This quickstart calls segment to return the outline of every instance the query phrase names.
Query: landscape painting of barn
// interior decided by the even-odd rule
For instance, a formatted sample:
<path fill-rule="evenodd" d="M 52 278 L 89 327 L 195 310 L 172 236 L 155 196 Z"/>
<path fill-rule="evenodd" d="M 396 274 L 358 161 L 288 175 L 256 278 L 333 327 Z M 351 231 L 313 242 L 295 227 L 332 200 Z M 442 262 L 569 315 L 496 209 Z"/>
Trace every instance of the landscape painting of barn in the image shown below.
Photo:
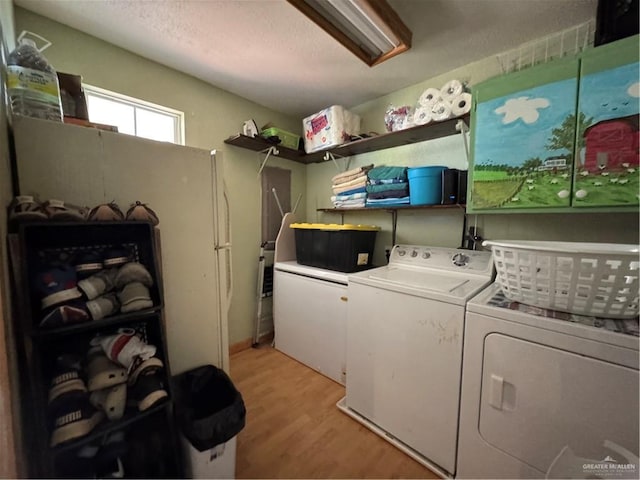
<path fill-rule="evenodd" d="M 577 136 L 579 145 L 578 154 L 575 164 L 574 197 L 573 205 L 578 206 L 619 205 L 638 204 L 639 180 L 640 176 L 639 163 L 640 129 L 640 85 L 638 74 L 640 65 L 638 62 L 581 76 L 578 108 L 583 121 L 578 129 Z"/>
<path fill-rule="evenodd" d="M 486 101 L 479 100 L 476 108 L 472 180 L 472 196 L 474 208 L 526 208 L 570 205 L 576 123 L 577 79 L 574 77 L 519 91 L 515 93 Z"/>

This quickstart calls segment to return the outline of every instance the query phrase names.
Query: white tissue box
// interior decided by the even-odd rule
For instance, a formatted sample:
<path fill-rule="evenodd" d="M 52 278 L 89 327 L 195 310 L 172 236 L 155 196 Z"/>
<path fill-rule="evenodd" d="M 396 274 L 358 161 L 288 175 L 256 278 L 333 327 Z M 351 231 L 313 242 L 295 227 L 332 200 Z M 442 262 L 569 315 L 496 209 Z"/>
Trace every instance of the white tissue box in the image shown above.
<path fill-rule="evenodd" d="M 303 119 L 304 145 L 306 153 L 312 153 L 317 151 L 324 150 L 348 142 L 351 135 L 358 135 L 360 132 L 360 117 L 338 105 L 334 105 Z"/>

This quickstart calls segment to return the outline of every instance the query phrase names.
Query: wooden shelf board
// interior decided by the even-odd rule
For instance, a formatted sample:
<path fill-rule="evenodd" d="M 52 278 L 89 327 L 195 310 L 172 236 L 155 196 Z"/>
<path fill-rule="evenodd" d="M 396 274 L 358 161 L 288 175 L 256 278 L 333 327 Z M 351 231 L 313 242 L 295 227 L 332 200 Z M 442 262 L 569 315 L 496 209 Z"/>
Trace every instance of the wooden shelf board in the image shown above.
<path fill-rule="evenodd" d="M 460 119 L 468 125 L 469 121 L 469 115 L 463 116 L 447 120 L 409 128 L 401 131 L 387 133 L 358 140 L 329 149 L 308 154 L 301 150 L 295 150 L 273 144 L 260 137 L 250 137 L 240 134 L 233 135 L 224 141 L 224 143 L 259 152 L 267 150 L 271 146 L 276 146 L 279 151 L 278 156 L 304 164 L 324 162 L 325 153 L 330 152 L 337 156 L 344 157 L 416 143 L 457 134 L 456 125 Z"/>
<path fill-rule="evenodd" d="M 57 455 L 74 450 L 91 443 L 98 439 L 103 438 L 109 433 L 114 431 L 123 429 L 128 426 L 138 421 L 166 408 L 172 404 L 171 398 L 167 397 L 157 404 L 142 412 L 137 412 L 130 408 L 121 419 L 112 421 L 105 419 L 93 430 L 88 434 L 57 446 L 51 448 L 52 455 Z"/>
<path fill-rule="evenodd" d="M 465 116 L 419 126 L 412 127 L 401 131 L 387 133 L 351 142 L 328 150 L 335 155 L 339 155 L 344 157 L 358 154 L 367 153 L 379 150 L 426 141 L 453 135 L 459 133 L 456 128 L 459 119 L 468 124 L 470 116 L 466 115 Z M 326 151 L 322 151 L 306 155 L 311 158 L 311 162 L 306 163 L 316 163 L 322 161 Z"/>
<path fill-rule="evenodd" d="M 277 148 L 279 152 L 278 156 L 284 158 L 302 163 L 311 163 L 305 160 L 306 155 L 304 151 L 295 150 L 272 143 L 260 137 L 251 137 L 240 134 L 236 134 L 226 139 L 224 142 L 225 143 L 247 149 L 258 152 L 264 151 L 273 146 Z"/>
<path fill-rule="evenodd" d="M 316 210 L 320 212 L 333 213 L 357 212 L 370 211 L 382 211 L 405 210 L 443 209 L 456 209 L 465 212 L 465 205 L 457 204 L 439 205 L 412 205 L 369 207 L 347 208 L 320 208 Z"/>
<path fill-rule="evenodd" d="M 117 326 L 121 324 L 134 322 L 138 320 L 145 321 L 148 317 L 156 315 L 162 310 L 162 305 L 155 305 L 153 307 L 129 313 L 121 313 L 98 320 L 90 320 L 77 324 L 54 328 L 46 329 L 35 327 L 28 333 L 35 338 L 40 338 L 48 341 L 55 337 L 100 329 Z"/>

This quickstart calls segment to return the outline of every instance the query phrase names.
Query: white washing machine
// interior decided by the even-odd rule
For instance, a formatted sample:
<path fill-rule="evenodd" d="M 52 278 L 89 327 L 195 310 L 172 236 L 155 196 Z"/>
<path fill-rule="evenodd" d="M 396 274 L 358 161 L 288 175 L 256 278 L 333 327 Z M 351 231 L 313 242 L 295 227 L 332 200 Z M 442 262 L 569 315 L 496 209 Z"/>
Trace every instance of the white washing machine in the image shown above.
<path fill-rule="evenodd" d="M 444 476 L 454 474 L 455 462 L 465 306 L 468 299 L 491 282 L 493 270 L 491 253 L 426 246 L 398 245 L 393 248 L 388 266 L 349 275 L 347 318 L 347 368 L 346 397 L 337 406 L 425 465 Z"/>
<path fill-rule="evenodd" d="M 604 320 L 531 307 L 507 300 L 497 284 L 493 284 L 467 304 L 457 472 L 459 478 L 595 478 L 638 478 L 638 439 L 639 431 L 638 320 Z"/>

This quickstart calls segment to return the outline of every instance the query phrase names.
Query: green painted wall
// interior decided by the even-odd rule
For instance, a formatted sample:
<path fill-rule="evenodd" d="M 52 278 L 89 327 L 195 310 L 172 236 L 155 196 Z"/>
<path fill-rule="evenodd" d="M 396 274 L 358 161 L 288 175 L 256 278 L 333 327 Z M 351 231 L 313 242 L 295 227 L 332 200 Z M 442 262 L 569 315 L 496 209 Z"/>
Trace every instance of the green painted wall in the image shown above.
<path fill-rule="evenodd" d="M 7 213 L 5 206 L 9 204 L 13 196 L 11 181 L 11 167 L 8 128 L 8 107 L 5 103 L 5 94 L 6 84 L 5 67 L 6 55 L 15 47 L 13 23 L 13 5 L 11 0 L 0 0 L 0 27 L 1 33 L 0 54 L 2 73 L 0 84 L 0 235 L 1 242 L 0 247 L 0 449 L 3 453 L 0 457 L 0 478 L 16 478 L 24 476 L 24 467 L 21 442 L 19 387 L 17 373 L 17 357 L 16 350 L 13 346 L 13 338 L 11 298 L 9 284 L 9 259 L 6 240 L 7 228 Z"/>
<path fill-rule="evenodd" d="M 525 214 L 503 215 L 498 214 L 480 215 L 467 215 L 468 224 L 477 226 L 485 239 L 525 239 L 628 243 L 637 244 L 639 237 L 638 212 L 627 213 Z M 415 106 L 422 92 L 429 87 L 441 88 L 449 80 L 456 79 L 471 85 L 502 74 L 501 67 L 496 57 L 489 57 L 366 103 L 349 108 L 362 117 L 362 131 L 384 133 L 384 113 L 389 104 Z M 351 159 L 350 168 L 366 164 L 415 166 L 438 165 L 467 169 L 467 163 L 464 143 L 461 134 L 449 137 L 356 156 Z M 396 243 L 422 244 L 438 246 L 457 247 L 461 245 L 464 216 L 463 211 L 451 210 L 413 210 L 398 213 Z M 309 165 L 307 180 L 307 218 L 311 221 L 327 223 L 340 223 L 342 219 L 340 214 L 317 212 L 317 208 L 331 207 L 331 177 L 337 173 L 336 167 L 330 163 Z M 381 264 L 385 262 L 384 249 L 391 244 L 391 216 L 388 212 L 348 213 L 344 215 L 344 223 L 360 223 L 380 225 L 383 229 L 377 236 L 374 263 Z"/>
<path fill-rule="evenodd" d="M 210 85 L 193 77 L 155 63 L 117 47 L 16 6 L 15 13 L 15 35 L 26 29 L 43 36 L 54 44 L 43 53 L 58 71 L 82 75 L 85 83 L 179 110 L 185 113 L 186 144 L 194 147 L 220 150 L 224 159 L 225 179 L 230 192 L 233 250 L 233 298 L 229 315 L 229 336 L 231 344 L 250 338 L 256 310 L 255 298 L 260 240 L 260 183 L 257 175 L 260 159 L 260 154 L 224 144 L 224 139 L 240 131 L 244 120 L 254 118 L 259 126 L 271 122 L 291 131 L 301 130 L 300 120 L 271 110 Z M 292 203 L 306 188 L 306 171 L 304 165 L 275 157 L 268 165 L 289 169 L 292 173 Z M 300 205 L 300 212 L 306 209 L 304 195 Z M 72 203 L 82 202 L 82 199 L 64 199 Z"/>
<path fill-rule="evenodd" d="M 225 145 L 222 140 L 240 130 L 243 120 L 254 117 L 259 125 L 271 121 L 288 130 L 299 131 L 301 120 L 272 111 L 200 81 L 17 7 L 16 12 L 16 33 L 28 28 L 54 42 L 45 54 L 60 71 L 83 74 L 84 82 L 186 112 L 186 144 L 197 147 L 221 149 L 224 155 L 226 180 L 231 192 L 234 253 L 234 296 L 229 317 L 229 337 L 232 344 L 251 337 L 256 306 L 255 299 L 257 264 L 259 249 L 259 185 L 257 174 L 259 154 Z M 477 224 L 485 238 L 536 239 L 638 243 L 638 213 L 600 214 L 565 214 L 470 215 L 467 220 L 472 225 Z M 349 109 L 362 116 L 362 131 L 384 132 L 383 115 L 388 105 L 415 105 L 421 93 L 428 87 L 440 87 L 453 77 L 472 85 L 500 74 L 500 65 L 496 57 L 490 57 Z M 292 170 L 292 203 L 301 192 L 304 196 L 298 210 L 307 216 L 303 220 L 339 224 L 343 219 L 337 214 L 316 212 L 317 208 L 330 207 L 331 177 L 338 172 L 332 161 L 306 166 L 281 159 L 273 159 L 269 164 Z M 397 242 L 457 247 L 461 244 L 464 214 L 462 210 L 418 210 L 398 213 Z M 352 157 L 350 167 L 372 163 L 395 165 L 443 165 L 464 169 L 467 165 L 462 135 Z M 377 239 L 374 263 L 384 264 L 384 248 L 391 245 L 391 215 L 382 211 L 344 214 L 344 223 L 376 224 L 382 227 Z"/>

